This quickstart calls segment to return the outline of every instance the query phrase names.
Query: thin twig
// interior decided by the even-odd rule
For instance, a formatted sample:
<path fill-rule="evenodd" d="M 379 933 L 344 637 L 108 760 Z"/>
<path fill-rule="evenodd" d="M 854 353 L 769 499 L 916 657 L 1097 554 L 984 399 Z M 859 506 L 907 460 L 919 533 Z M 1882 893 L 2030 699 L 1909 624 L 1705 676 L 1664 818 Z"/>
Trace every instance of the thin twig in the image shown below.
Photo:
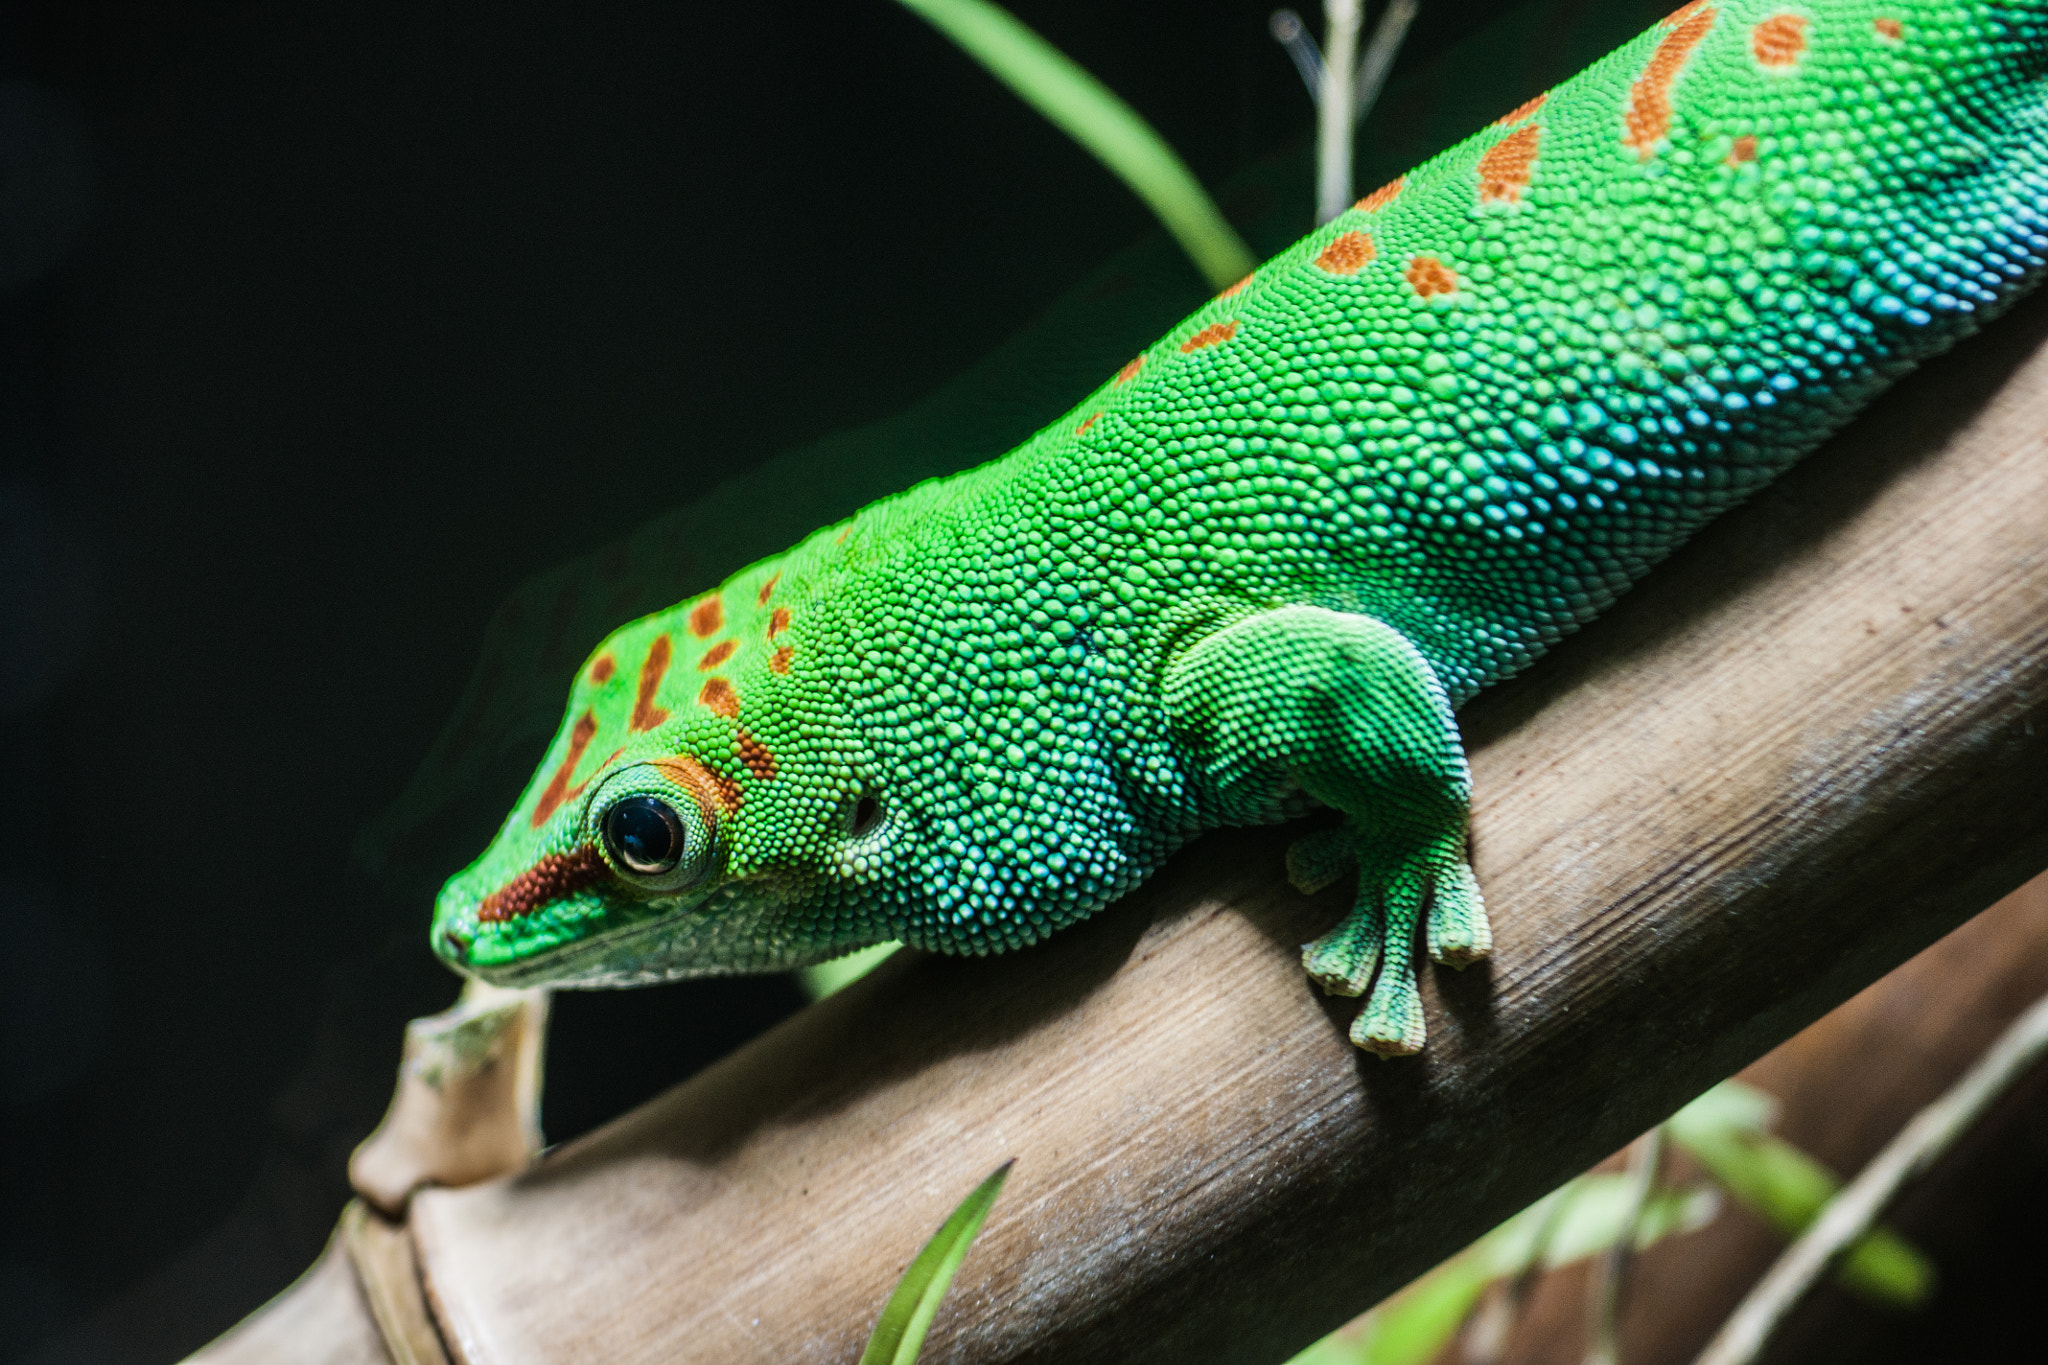
<path fill-rule="evenodd" d="M 1597 1266 L 1590 1286 L 1588 1337 L 1586 1365 L 1617 1365 L 1620 1306 L 1643 1214 L 1654 1190 L 1662 1158 L 1665 1134 L 1661 1125 L 1640 1136 L 1630 1148 L 1627 1166 L 1627 1201 L 1616 1237 Z"/>
<path fill-rule="evenodd" d="M 2015 1022 L 1947 1093 L 1918 1113 L 1871 1163 L 1824 1208 L 1809 1229 L 1784 1253 L 1721 1328 L 1696 1361 L 1696 1365 L 1747 1365 L 1756 1358 L 1777 1326 L 1836 1259 L 1872 1226 L 1903 1185 L 1933 1164 L 2002 1095 L 2048 1052 L 2048 997 L 2043 997 Z"/>
<path fill-rule="evenodd" d="M 1381 92 L 1406 33 L 1419 10 L 1419 0 L 1393 0 L 1376 26 L 1366 50 L 1359 61 L 1354 83 L 1354 121 L 1361 124 L 1367 117 Z"/>
<path fill-rule="evenodd" d="M 1352 204 L 1352 132 L 1354 121 L 1353 83 L 1357 65 L 1357 45 L 1361 19 L 1361 0 L 1325 0 L 1326 25 L 1322 92 L 1318 101 L 1318 130 L 1317 223 L 1329 222 Z"/>

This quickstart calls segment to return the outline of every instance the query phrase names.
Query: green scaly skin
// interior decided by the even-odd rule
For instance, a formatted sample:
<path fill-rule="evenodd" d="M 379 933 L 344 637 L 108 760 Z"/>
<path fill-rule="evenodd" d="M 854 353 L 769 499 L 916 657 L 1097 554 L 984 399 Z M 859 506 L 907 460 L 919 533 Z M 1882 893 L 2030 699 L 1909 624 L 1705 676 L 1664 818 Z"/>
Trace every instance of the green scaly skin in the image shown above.
<path fill-rule="evenodd" d="M 1453 709 L 1588 620 L 1695 529 L 1787 468 L 1902 372 L 1965 335 L 2035 282 L 2048 258 L 2048 0 L 1821 0 L 1801 6 L 1737 0 L 1689 6 L 1582 74 L 1364 201 L 1225 293 L 1009 457 L 880 502 L 695 600 L 620 628 L 583 669 L 552 751 L 494 842 L 438 899 L 433 943 L 460 970 L 497 983 L 611 985 L 794 967 L 891 939 L 954 954 L 1029 944 L 1113 901 L 1203 828 L 1285 819 L 1319 802 L 1343 813 L 1340 827 L 1296 844 L 1289 873 L 1306 889 L 1359 870 L 1355 910 L 1303 956 L 1326 989 L 1369 996 L 1351 1036 L 1383 1056 L 1417 1051 L 1424 1036 L 1412 962 L 1417 928 L 1438 961 L 1483 957 L 1491 936 L 1464 850 L 1470 786 Z"/>

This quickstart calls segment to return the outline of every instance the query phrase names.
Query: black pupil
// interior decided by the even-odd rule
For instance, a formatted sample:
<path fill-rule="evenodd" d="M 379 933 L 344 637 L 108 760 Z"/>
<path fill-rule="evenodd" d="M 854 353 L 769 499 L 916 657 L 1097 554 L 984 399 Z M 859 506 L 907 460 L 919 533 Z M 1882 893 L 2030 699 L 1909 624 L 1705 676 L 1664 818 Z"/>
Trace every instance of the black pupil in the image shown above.
<path fill-rule="evenodd" d="M 684 841 L 681 823 L 671 808 L 655 798 L 638 797 L 625 800 L 612 807 L 605 817 L 605 832 L 615 857 L 629 870 L 646 875 L 672 870 L 681 860 Z"/>

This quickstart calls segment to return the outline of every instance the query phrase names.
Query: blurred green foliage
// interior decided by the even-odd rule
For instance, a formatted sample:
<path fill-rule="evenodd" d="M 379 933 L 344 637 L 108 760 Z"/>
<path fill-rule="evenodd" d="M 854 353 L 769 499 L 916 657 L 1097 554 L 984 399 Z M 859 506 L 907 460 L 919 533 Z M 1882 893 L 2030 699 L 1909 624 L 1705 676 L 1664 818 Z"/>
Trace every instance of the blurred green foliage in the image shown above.
<path fill-rule="evenodd" d="M 915 1365 L 930 1323 L 968 1249 L 984 1223 L 1015 1162 L 1004 1162 L 961 1202 L 910 1265 L 885 1306 L 858 1365 Z"/>

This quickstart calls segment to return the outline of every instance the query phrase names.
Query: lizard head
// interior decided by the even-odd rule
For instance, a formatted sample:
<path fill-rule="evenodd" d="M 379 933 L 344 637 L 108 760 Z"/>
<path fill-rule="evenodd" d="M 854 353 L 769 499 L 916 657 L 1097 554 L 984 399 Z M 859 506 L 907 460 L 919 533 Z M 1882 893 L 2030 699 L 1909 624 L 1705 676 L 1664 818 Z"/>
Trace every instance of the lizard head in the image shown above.
<path fill-rule="evenodd" d="M 437 899 L 432 934 L 434 950 L 459 971 L 501 984 L 613 985 L 793 966 L 846 951 L 858 942 L 820 951 L 790 927 L 791 916 L 850 868 L 880 821 L 880 802 L 860 776 L 856 747 L 841 742 L 825 685 L 803 666 L 803 605 L 785 605 L 773 562 L 743 572 L 714 593 L 625 626 L 604 641 L 579 672 L 561 728 L 533 779 L 483 856 L 448 882 Z"/>

